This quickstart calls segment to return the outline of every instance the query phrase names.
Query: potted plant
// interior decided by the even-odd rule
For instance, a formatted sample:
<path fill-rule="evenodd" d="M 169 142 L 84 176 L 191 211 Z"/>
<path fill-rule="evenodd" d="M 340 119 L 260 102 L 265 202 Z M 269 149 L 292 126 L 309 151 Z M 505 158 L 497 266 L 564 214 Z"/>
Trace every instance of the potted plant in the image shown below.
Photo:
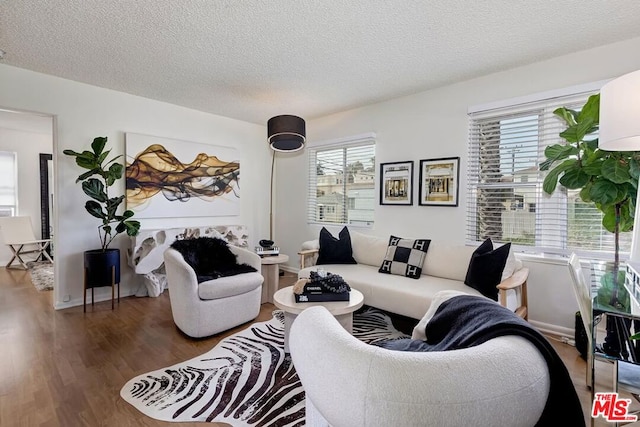
<path fill-rule="evenodd" d="M 568 189 L 578 189 L 581 200 L 586 203 L 593 203 L 603 214 L 602 225 L 608 231 L 614 233 L 614 261 L 611 270 L 603 276 L 597 294 L 598 302 L 623 310 L 629 310 L 629 295 L 624 286 L 624 271 L 620 271 L 619 244 L 620 233 L 631 231 L 633 227 L 638 181 L 640 174 L 640 152 L 605 151 L 598 148 L 598 139 L 593 136 L 599 127 L 599 110 L 600 94 L 591 95 L 579 112 L 562 106 L 553 112 L 566 123 L 567 128 L 559 134 L 568 143 L 551 145 L 545 149 L 546 160 L 540 164 L 540 170 L 549 170 L 543 182 L 543 190 L 548 194 L 553 194 L 558 183 Z M 608 318 L 607 332 L 614 329 Z M 605 352 L 614 353 L 620 349 L 608 351 L 605 340 Z"/>
<path fill-rule="evenodd" d="M 108 137 L 96 137 L 91 144 L 92 151 L 86 150 L 80 153 L 68 149 L 63 151 L 64 155 L 74 156 L 78 166 L 87 170 L 77 178 L 76 182 L 81 183 L 84 193 L 92 198 L 86 202 L 85 209 L 90 215 L 102 221 L 97 230 L 101 244 L 101 249 L 85 251 L 84 255 L 85 273 L 85 289 L 94 287 L 109 286 L 120 282 L 120 249 L 108 248 L 118 234 L 125 232 L 130 236 L 136 236 L 140 228 L 139 221 L 131 219 L 134 214 L 131 210 L 126 210 L 121 214 L 117 214 L 125 195 L 109 196 L 109 188 L 122 178 L 124 166 L 116 161 L 121 155 L 108 159 L 111 150 L 105 150 Z"/>

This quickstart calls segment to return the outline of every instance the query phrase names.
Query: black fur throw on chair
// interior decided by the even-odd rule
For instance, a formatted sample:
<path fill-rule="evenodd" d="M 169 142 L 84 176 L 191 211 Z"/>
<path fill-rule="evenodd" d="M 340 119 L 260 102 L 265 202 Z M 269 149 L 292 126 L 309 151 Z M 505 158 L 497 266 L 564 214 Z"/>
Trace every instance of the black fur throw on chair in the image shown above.
<path fill-rule="evenodd" d="M 186 262 L 193 268 L 196 274 L 198 283 L 222 277 L 257 271 L 256 269 L 247 264 L 238 264 L 236 255 L 229 248 L 227 242 L 219 238 L 203 237 L 189 239 L 177 240 L 172 243 L 171 247 L 181 253 Z"/>

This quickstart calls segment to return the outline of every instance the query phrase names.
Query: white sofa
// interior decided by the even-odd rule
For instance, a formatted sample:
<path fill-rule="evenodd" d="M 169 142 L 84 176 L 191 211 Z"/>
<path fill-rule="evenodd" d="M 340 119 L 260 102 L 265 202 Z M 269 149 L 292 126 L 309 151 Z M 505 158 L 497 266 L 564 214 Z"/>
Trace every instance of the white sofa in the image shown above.
<path fill-rule="evenodd" d="M 439 352 L 407 352 L 390 350 L 366 344 L 349 334 L 324 307 L 316 306 L 304 310 L 293 323 L 290 333 L 291 356 L 305 391 L 306 405 L 306 425 L 314 427 L 415 426 L 453 427 L 466 426 L 490 426 L 529 427 L 535 425 L 543 412 L 550 388 L 550 374 L 544 357 L 528 339 L 513 335 L 497 337 L 475 347 Z"/>
<path fill-rule="evenodd" d="M 387 251 L 389 237 L 378 237 L 349 230 L 354 258 L 357 264 L 329 264 L 321 266 L 324 270 L 341 276 L 352 287 L 363 293 L 364 304 L 416 319 L 422 318 L 436 293 L 445 290 L 461 291 L 473 295 L 482 295 L 478 291 L 464 284 L 465 278 L 474 247 L 463 245 L 454 245 L 440 241 L 431 241 L 426 256 L 420 278 L 416 279 L 378 272 Z M 528 274 L 528 269 L 510 253 L 502 278 L 502 282 L 498 286 L 500 304 L 514 311 L 522 318 L 527 319 L 527 298 L 526 289 Z M 301 259 L 301 268 L 298 273 L 298 278 L 309 278 L 311 270 L 316 270 L 318 266 L 306 266 L 315 263 L 319 246 L 318 240 L 303 242 L 300 253 Z"/>

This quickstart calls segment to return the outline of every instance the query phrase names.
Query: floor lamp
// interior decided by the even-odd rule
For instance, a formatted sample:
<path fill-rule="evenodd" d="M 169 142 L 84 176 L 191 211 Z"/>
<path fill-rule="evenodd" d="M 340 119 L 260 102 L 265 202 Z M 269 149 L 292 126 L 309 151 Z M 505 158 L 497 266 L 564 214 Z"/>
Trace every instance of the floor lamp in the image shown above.
<path fill-rule="evenodd" d="M 303 149 L 306 139 L 306 127 L 305 122 L 302 118 L 292 115 L 280 115 L 270 118 L 267 124 L 268 138 L 268 142 L 272 150 L 272 154 L 269 201 L 270 205 L 269 212 L 269 240 L 273 243 L 273 196 L 274 174 L 275 152 L 294 152 Z"/>
<path fill-rule="evenodd" d="M 614 151 L 640 151 L 640 70 L 615 78 L 602 87 L 600 93 L 600 106 L 599 139 L 598 147 L 603 150 Z M 638 196 L 636 204 L 631 248 L 630 261 L 636 263 L 640 263 L 640 182 L 638 188 Z"/>

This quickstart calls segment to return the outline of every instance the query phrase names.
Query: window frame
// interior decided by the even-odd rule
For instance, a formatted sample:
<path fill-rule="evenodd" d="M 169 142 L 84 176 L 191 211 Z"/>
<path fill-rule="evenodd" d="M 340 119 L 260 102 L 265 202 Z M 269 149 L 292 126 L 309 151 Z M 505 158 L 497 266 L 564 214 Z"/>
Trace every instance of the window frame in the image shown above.
<path fill-rule="evenodd" d="M 375 221 L 375 212 L 376 170 L 375 155 L 376 137 L 375 133 L 366 133 L 358 135 L 310 144 L 309 143 L 307 151 L 308 159 L 308 178 L 307 219 L 307 224 L 311 225 L 330 226 L 343 226 L 367 228 L 373 228 Z M 349 179 L 340 179 L 336 181 L 336 185 L 341 185 L 344 189 L 344 193 L 343 208 L 345 213 L 342 217 L 340 222 L 329 222 L 325 220 L 328 217 L 335 217 L 337 213 L 329 213 L 329 206 L 322 210 L 322 215 L 317 211 L 324 206 L 317 203 L 318 176 L 317 173 L 318 163 L 317 154 L 324 151 L 343 150 L 342 163 L 343 171 L 347 163 L 347 149 L 362 147 L 371 146 L 373 150 L 374 163 L 372 167 L 373 180 L 371 178 L 371 184 L 372 206 L 370 210 L 372 217 L 370 221 L 366 220 L 361 222 L 351 223 L 348 222 L 348 212 L 352 204 L 348 195 L 349 191 L 347 187 L 351 183 Z"/>
<path fill-rule="evenodd" d="M 478 220 L 477 212 L 479 188 L 491 188 L 490 184 L 480 184 L 480 169 L 472 155 L 474 144 L 480 144 L 480 138 L 474 134 L 474 120 L 486 120 L 494 117 L 500 122 L 506 114 L 516 115 L 530 112 L 538 115 L 537 154 L 536 168 L 544 158 L 544 148 L 550 144 L 548 136 L 542 133 L 542 127 L 550 125 L 543 122 L 558 105 L 569 105 L 577 99 L 586 100 L 590 94 L 597 93 L 608 80 L 600 81 L 498 102 L 471 107 L 468 111 L 469 131 L 467 147 L 469 170 L 467 178 L 467 203 L 465 239 L 468 245 L 476 245 L 481 242 L 481 237 L 474 239 L 478 234 L 477 226 Z M 613 252 L 605 248 L 593 249 L 569 248 L 568 241 L 570 237 L 569 214 L 571 209 L 567 190 L 559 185 L 552 195 L 543 195 L 542 185 L 545 173 L 538 171 L 536 180 L 529 179 L 527 183 L 519 182 L 508 182 L 491 187 L 494 188 L 535 188 L 536 194 L 535 205 L 535 240 L 534 245 L 512 244 L 514 250 L 525 253 L 566 256 L 572 251 L 583 257 L 608 260 L 613 258 Z M 554 225 L 549 232 L 550 217 L 544 214 L 550 210 L 555 210 L 550 222 Z M 563 235 L 559 237 L 555 234 L 557 225 L 562 225 Z M 620 251 L 621 258 L 628 256 L 629 251 Z M 547 226 L 546 231 L 542 226 Z"/>
<path fill-rule="evenodd" d="M 14 151 L 0 150 L 0 155 L 13 157 L 13 177 L 14 183 L 13 192 L 13 196 L 14 204 L 4 204 L 0 205 L 0 216 L 14 216 L 18 215 L 18 183 L 18 153 Z M 10 215 L 3 215 L 8 212 Z"/>

